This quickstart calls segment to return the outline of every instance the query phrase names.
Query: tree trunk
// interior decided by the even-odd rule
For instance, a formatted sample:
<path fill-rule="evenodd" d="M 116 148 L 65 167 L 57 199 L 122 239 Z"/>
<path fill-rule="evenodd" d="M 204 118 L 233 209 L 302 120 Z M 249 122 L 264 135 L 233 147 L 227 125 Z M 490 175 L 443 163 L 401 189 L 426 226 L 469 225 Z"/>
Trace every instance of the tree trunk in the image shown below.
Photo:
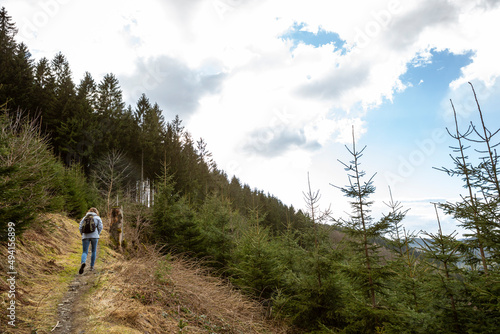
<path fill-rule="evenodd" d="M 110 234 L 112 242 L 117 246 L 117 248 L 121 250 L 123 241 L 123 213 L 121 208 L 116 207 L 112 209 L 111 213 Z"/>

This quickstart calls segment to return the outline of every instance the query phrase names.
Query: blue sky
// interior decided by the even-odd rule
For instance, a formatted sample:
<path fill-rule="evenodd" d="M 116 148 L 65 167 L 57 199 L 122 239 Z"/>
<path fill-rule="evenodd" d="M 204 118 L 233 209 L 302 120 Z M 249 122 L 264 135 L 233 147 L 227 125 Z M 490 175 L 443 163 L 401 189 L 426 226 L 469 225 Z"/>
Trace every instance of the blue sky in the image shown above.
<path fill-rule="evenodd" d="M 293 43 L 292 50 L 297 47 L 298 44 L 302 43 L 307 45 L 311 45 L 315 47 L 320 47 L 324 45 L 331 44 L 335 46 L 334 50 L 342 50 L 342 54 L 345 54 L 345 47 L 346 41 L 342 40 L 338 34 L 334 32 L 327 31 L 321 28 L 321 27 L 315 32 L 304 30 L 308 26 L 304 23 L 294 23 L 294 25 L 285 33 L 280 37 L 285 40 L 290 39 Z"/>
<path fill-rule="evenodd" d="M 454 144 L 444 129 L 453 126 L 449 98 L 454 101 L 462 126 L 477 120 L 475 103 L 468 81 L 473 83 L 489 126 L 495 131 L 500 125 L 498 106 L 500 102 L 500 50 L 495 43 L 500 26 L 500 2 L 496 0 L 370 0 L 353 2 L 281 0 L 201 0 L 183 1 L 165 0 L 123 1 L 4 0 L 3 4 L 19 28 L 18 40 L 27 43 L 35 59 L 52 58 L 59 50 L 68 58 L 77 84 L 88 70 L 97 82 L 107 73 L 113 73 L 119 79 L 126 102 L 134 106 L 142 93 L 161 106 L 168 121 L 179 115 L 195 139 L 204 138 L 219 167 L 252 187 L 266 191 L 298 209 L 306 208 L 301 195 L 307 187 L 307 172 L 311 177 L 312 187 L 322 193 L 321 207 L 331 206 L 334 216 L 342 216 L 349 208 L 340 191 L 329 184 L 344 185 L 349 181 L 338 160 L 349 161 L 345 145 L 350 145 L 352 126 L 359 146 L 368 145 L 361 165 L 369 175 L 376 172 L 373 216 L 377 219 L 386 209 L 390 186 L 395 197 L 410 209 L 406 221 L 408 229 L 436 231 L 436 219 L 432 202 L 459 199 L 461 183 L 432 168 L 451 165 L 449 145 Z M 448 217 L 441 217 L 445 232 L 456 230 L 456 223 Z"/>

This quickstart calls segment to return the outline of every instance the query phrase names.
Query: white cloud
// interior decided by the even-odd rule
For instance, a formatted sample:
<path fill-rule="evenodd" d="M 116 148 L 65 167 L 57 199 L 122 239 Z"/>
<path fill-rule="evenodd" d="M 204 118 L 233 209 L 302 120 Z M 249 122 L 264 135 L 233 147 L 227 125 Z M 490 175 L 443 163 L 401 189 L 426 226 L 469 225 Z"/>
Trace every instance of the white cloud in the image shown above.
<path fill-rule="evenodd" d="M 219 92 L 221 84 L 225 76 L 225 73 L 211 73 L 203 67 L 196 69 L 191 69 L 179 60 L 168 56 L 159 56 L 159 57 L 144 59 L 137 59 L 135 66 L 137 70 L 129 76 L 122 74 L 122 88 L 125 93 L 125 97 L 130 101 L 135 101 L 144 92 L 150 100 L 156 102 L 163 108 L 171 114 L 183 114 L 185 118 L 198 109 L 200 98 L 207 94 L 214 94 Z"/>
<path fill-rule="evenodd" d="M 134 104 L 143 89 L 152 102 L 158 102 L 170 120 L 174 112 L 179 114 L 195 137 L 204 137 L 220 166 L 228 171 L 239 172 L 244 182 L 255 181 L 284 195 L 310 170 L 323 166 L 319 161 L 328 154 L 332 143 L 350 143 L 352 124 L 359 139 L 367 132 L 369 124 L 365 120 L 366 114 L 408 88 L 399 78 L 407 71 L 407 66 L 432 62 L 429 49 L 446 50 L 455 53 L 474 52 L 473 62 L 464 68 L 460 78 L 451 83 L 451 90 L 457 90 L 471 79 L 493 88 L 500 73 L 500 50 L 496 45 L 496 34 L 500 29 L 498 1 L 421 1 L 383 0 L 356 2 L 338 2 L 323 0 L 299 1 L 178 0 L 110 1 L 39 0 L 35 1 L 20 1 L 6 0 L 5 5 L 20 29 L 19 39 L 25 41 L 37 59 L 43 56 L 51 58 L 59 51 L 67 56 L 77 81 L 89 70 L 97 81 L 106 73 L 113 72 L 120 81 L 128 102 Z M 294 50 L 291 42 L 279 38 L 297 23 L 302 23 L 307 31 L 316 32 L 320 29 L 336 33 L 346 42 L 347 52 L 336 51 L 331 43 L 318 48 L 300 43 Z M 284 187 L 281 175 L 286 175 L 290 181 Z"/>

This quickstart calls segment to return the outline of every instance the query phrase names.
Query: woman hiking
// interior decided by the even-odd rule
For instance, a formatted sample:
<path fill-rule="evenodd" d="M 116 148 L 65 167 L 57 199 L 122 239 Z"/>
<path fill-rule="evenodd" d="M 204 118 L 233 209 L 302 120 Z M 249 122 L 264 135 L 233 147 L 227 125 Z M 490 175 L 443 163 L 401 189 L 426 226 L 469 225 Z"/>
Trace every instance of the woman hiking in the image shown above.
<path fill-rule="evenodd" d="M 79 270 L 79 274 L 83 274 L 86 263 L 87 256 L 88 254 L 89 244 L 92 244 L 91 265 L 90 270 L 93 271 L 95 262 L 97 250 L 97 246 L 100 234 L 103 228 L 103 224 L 97 209 L 92 207 L 88 211 L 85 217 L 81 221 L 79 225 L 79 229 L 82 236 L 82 240 L 83 252 L 81 258 L 81 265 Z"/>

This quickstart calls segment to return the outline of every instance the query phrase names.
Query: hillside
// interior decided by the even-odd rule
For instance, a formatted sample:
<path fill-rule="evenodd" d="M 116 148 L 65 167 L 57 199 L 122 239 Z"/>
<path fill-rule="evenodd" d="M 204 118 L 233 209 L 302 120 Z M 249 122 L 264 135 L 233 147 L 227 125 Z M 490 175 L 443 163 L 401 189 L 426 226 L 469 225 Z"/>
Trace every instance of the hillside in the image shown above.
<path fill-rule="evenodd" d="M 42 215 L 16 242 L 16 329 L 9 326 L 2 320 L 0 329 L 2 333 L 91 333 L 285 333 L 286 329 L 263 319 L 264 311 L 260 305 L 249 300 L 217 278 L 210 276 L 197 264 L 186 260 L 161 255 L 152 248 L 143 246 L 140 252 L 129 259 L 111 249 L 107 231 L 103 232 L 98 248 L 99 252 L 95 272 L 86 271 L 82 276 L 77 273 L 81 248 L 77 222 L 59 214 Z M 9 285 L 3 279 L 0 284 L 3 310 L 7 309 Z M 1 263 L 1 272 L 8 272 L 7 268 Z M 6 255 L 7 251 L 2 245 L 1 253 Z"/>

